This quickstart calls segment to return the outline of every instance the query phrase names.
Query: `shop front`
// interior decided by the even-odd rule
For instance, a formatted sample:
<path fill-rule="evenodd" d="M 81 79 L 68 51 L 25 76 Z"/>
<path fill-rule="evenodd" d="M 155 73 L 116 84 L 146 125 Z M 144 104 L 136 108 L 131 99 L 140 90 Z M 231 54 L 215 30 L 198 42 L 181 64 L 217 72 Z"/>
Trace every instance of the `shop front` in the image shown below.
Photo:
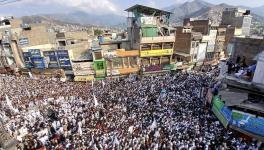
<path fill-rule="evenodd" d="M 122 50 L 114 50 L 116 51 L 106 52 L 104 53 L 104 57 L 106 61 L 107 69 L 107 76 L 118 76 L 132 74 L 137 74 L 139 71 L 139 51 L 137 50 L 126 50 L 128 51 Z"/>
<path fill-rule="evenodd" d="M 145 72 L 151 72 L 162 71 L 166 71 L 170 70 L 171 63 L 172 59 L 173 49 L 161 49 L 157 50 L 145 50 L 140 52 L 141 62 L 142 68 L 144 73 Z"/>

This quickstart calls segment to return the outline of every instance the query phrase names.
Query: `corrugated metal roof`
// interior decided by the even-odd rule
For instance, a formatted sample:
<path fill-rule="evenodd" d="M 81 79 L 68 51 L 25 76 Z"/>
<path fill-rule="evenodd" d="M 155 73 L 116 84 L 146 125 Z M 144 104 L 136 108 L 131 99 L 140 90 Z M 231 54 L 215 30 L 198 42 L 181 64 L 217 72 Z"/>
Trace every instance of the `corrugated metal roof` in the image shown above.
<path fill-rule="evenodd" d="M 137 4 L 125 10 L 126 11 L 130 12 L 137 11 L 138 13 L 142 13 L 148 15 L 154 15 L 152 14 L 159 15 L 168 15 L 173 13 L 171 12 L 162 10 L 146 6 Z"/>

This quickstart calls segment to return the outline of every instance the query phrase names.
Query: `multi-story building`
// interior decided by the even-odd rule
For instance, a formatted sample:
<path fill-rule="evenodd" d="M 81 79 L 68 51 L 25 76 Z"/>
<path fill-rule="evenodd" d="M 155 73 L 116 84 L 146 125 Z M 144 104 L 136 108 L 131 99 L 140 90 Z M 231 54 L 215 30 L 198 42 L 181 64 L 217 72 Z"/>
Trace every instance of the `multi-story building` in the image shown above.
<path fill-rule="evenodd" d="M 183 27 L 177 27 L 176 30 L 176 38 L 174 50 L 174 54 L 178 62 L 194 62 L 201 61 L 201 62 L 205 59 L 207 43 L 205 42 L 201 42 L 203 38 L 202 34 L 199 32 L 193 32 L 192 29 L 194 27 L 190 26 L 185 26 Z"/>
<path fill-rule="evenodd" d="M 16 37 L 12 35 L 19 33 L 19 30 L 18 29 L 22 21 L 18 19 L 14 19 L 13 17 L 2 17 L 0 21 L 0 67 L 3 72 L 6 69 L 4 68 L 8 68 L 12 70 L 17 67 L 23 67 L 22 59 L 20 54 L 18 50 L 17 41 Z"/>
<path fill-rule="evenodd" d="M 214 95 L 213 98 L 210 95 L 208 91 L 209 103 L 212 103 L 212 110 L 221 123 L 227 128 L 233 129 L 240 133 L 241 136 L 249 140 L 254 139 L 259 141 L 259 143 L 264 142 L 264 79 L 263 64 L 264 59 L 264 55 L 263 51 L 258 53 L 256 51 L 251 54 L 255 54 L 255 57 L 248 58 L 248 62 L 252 62 L 251 66 L 244 69 L 244 73 L 230 72 L 222 72 L 218 82 L 211 88 L 208 90 L 212 90 Z M 245 55 L 250 53 L 250 50 L 247 52 L 244 51 Z M 229 68 L 223 66 L 223 69 L 228 70 L 224 68 Z M 244 42 L 249 39 L 243 39 Z M 247 44 L 243 46 L 247 47 Z M 237 71 L 240 72 L 241 70 Z"/>
<path fill-rule="evenodd" d="M 238 37 L 242 37 L 249 36 L 250 34 L 250 30 L 252 18 L 250 11 L 250 10 L 243 9 L 239 8 L 227 8 L 223 11 L 222 20 L 222 21 L 220 25 L 220 28 L 226 28 L 225 34 L 225 40 L 223 48 L 223 52 L 224 52 L 226 56 L 228 56 L 227 47 L 229 42 L 234 36 Z M 219 38 L 222 38 L 224 35 L 223 35 Z"/>
<path fill-rule="evenodd" d="M 171 12 L 140 5 L 135 5 L 125 10 L 128 12 L 128 39 L 130 43 L 132 49 L 139 50 L 140 60 L 141 67 L 144 72 L 148 72 L 159 71 L 163 70 L 172 63 L 172 59 L 175 39 L 175 29 L 170 26 L 169 17 L 170 19 Z"/>
<path fill-rule="evenodd" d="M 184 20 L 184 25 L 187 26 L 192 26 L 192 31 L 194 32 L 198 32 L 202 34 L 203 36 L 203 42 L 207 42 L 206 53 L 205 61 L 209 61 L 214 60 L 215 52 L 215 48 L 217 32 L 217 28 L 216 26 L 212 26 L 210 21 L 208 20 L 198 20 L 194 18 L 188 18 Z"/>
<path fill-rule="evenodd" d="M 215 47 L 215 58 L 218 60 L 225 57 L 224 48 L 225 50 L 225 46 L 226 30 L 228 30 L 224 27 L 219 26 L 217 29 L 217 33 Z"/>
<path fill-rule="evenodd" d="M 67 32 L 57 33 L 56 36 L 57 45 L 58 49 L 62 49 L 66 50 L 71 51 L 73 60 L 77 60 L 81 58 L 82 56 L 87 54 L 88 52 L 88 50 L 91 46 L 91 42 L 93 37 L 90 37 L 86 31 L 76 31 L 74 32 Z"/>
<path fill-rule="evenodd" d="M 239 35 L 248 36 L 250 35 L 250 29 L 252 18 L 250 11 L 250 10 L 243 9 L 239 8 L 226 8 L 223 12 L 221 25 L 226 25 L 226 26 L 230 25 L 234 27 L 235 27 L 235 35 Z"/>
<path fill-rule="evenodd" d="M 227 50 L 231 60 L 235 63 L 236 63 L 238 57 L 240 57 L 240 60 L 242 60 L 244 56 L 245 62 L 247 65 L 251 65 L 256 63 L 256 57 L 259 53 L 263 52 L 264 48 L 264 41 L 263 37 L 262 39 L 247 37 L 233 37 L 229 42 Z"/>

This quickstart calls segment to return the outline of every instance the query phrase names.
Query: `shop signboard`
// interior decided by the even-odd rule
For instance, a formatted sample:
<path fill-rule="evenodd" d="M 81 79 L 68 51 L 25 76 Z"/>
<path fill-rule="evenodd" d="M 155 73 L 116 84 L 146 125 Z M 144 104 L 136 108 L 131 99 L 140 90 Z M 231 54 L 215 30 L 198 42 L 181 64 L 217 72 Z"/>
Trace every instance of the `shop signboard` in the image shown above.
<path fill-rule="evenodd" d="M 69 54 L 67 50 L 58 50 L 57 52 L 56 50 L 58 60 L 60 67 L 60 68 L 67 69 L 72 69 L 71 61 L 69 57 Z"/>
<path fill-rule="evenodd" d="M 72 66 L 73 72 L 75 76 L 84 76 L 91 75 L 95 74 L 95 72 L 93 68 L 92 67 L 92 62 L 72 62 Z"/>
<path fill-rule="evenodd" d="M 31 49 L 27 50 L 31 53 L 31 57 L 41 57 L 41 53 L 40 49 Z"/>
<path fill-rule="evenodd" d="M 221 101 L 219 97 L 215 96 L 217 97 L 214 97 L 213 101 L 213 105 L 212 110 L 213 112 L 219 120 L 224 126 L 224 127 L 228 127 L 226 126 L 228 125 L 230 120 L 226 119 L 229 118 L 231 117 L 228 117 L 226 118 L 225 115 L 222 114 L 222 109 L 225 107 L 223 102 Z"/>
<path fill-rule="evenodd" d="M 19 45 L 24 46 L 24 45 L 28 45 L 29 43 L 28 38 L 20 38 L 19 41 Z"/>
<path fill-rule="evenodd" d="M 59 68 L 59 66 L 57 56 L 55 51 L 44 51 L 43 54 L 48 60 L 47 64 L 48 62 L 48 68 Z"/>
<path fill-rule="evenodd" d="M 213 112 L 219 120 L 224 126 L 225 127 L 227 127 L 228 123 L 228 122 L 221 113 L 218 108 L 214 105 L 213 104 L 212 110 Z"/>
<path fill-rule="evenodd" d="M 157 24 L 156 19 L 155 17 L 141 17 L 140 20 L 141 26 L 148 25 L 156 25 Z"/>
<path fill-rule="evenodd" d="M 91 81 L 94 80 L 94 76 L 93 75 L 89 75 L 87 76 L 76 76 L 74 77 L 74 81 L 81 82 Z"/>
<path fill-rule="evenodd" d="M 96 77 L 105 77 L 106 75 L 106 65 L 104 60 L 96 60 L 93 62 L 93 66 L 95 71 Z"/>
<path fill-rule="evenodd" d="M 140 57 L 146 57 L 159 56 L 172 55 L 173 53 L 173 49 L 160 49 L 158 50 L 145 50 L 140 52 Z"/>
<path fill-rule="evenodd" d="M 228 122 L 231 122 L 232 120 L 232 112 L 228 107 L 224 106 L 223 108 L 222 106 L 221 112 L 222 114 Z"/>
<path fill-rule="evenodd" d="M 252 133 L 257 135 L 264 136 L 264 119 L 262 118 L 258 118 L 245 114 L 239 113 L 241 112 L 232 111 L 232 125 L 237 127 L 241 129 Z"/>
<path fill-rule="evenodd" d="M 118 69 L 114 69 L 110 70 L 112 69 L 107 69 L 107 76 L 111 76 L 120 75 L 120 73 Z"/>
<path fill-rule="evenodd" d="M 27 68 L 33 68 L 34 67 L 31 61 L 31 53 L 29 52 L 23 52 L 23 57 L 26 69 Z"/>

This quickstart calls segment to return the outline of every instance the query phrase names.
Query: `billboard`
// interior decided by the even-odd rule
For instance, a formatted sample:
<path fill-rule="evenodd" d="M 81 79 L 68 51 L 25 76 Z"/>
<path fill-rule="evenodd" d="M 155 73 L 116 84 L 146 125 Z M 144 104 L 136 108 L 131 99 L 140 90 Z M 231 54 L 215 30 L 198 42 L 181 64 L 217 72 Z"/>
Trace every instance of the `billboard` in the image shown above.
<path fill-rule="evenodd" d="M 140 57 L 146 57 L 157 56 L 172 55 L 173 53 L 173 49 L 160 49 L 158 50 L 145 50 L 140 52 Z"/>
<path fill-rule="evenodd" d="M 57 56 L 55 51 L 44 51 L 43 53 L 44 57 L 46 57 L 48 65 L 48 68 L 59 68 L 59 66 Z"/>
<path fill-rule="evenodd" d="M 24 46 L 24 45 L 28 45 L 29 43 L 28 38 L 20 38 L 19 41 L 19 45 Z"/>
<path fill-rule="evenodd" d="M 70 60 L 68 51 L 66 50 L 60 50 L 56 51 L 59 64 L 61 68 L 66 69 L 70 69 L 72 68 L 71 64 L 71 60 Z"/>
<path fill-rule="evenodd" d="M 95 72 L 93 68 L 92 67 L 92 62 L 72 62 L 72 66 L 73 72 L 75 76 L 84 76 L 91 75 L 95 74 Z"/>
<path fill-rule="evenodd" d="M 231 111 L 228 109 L 220 99 L 218 96 L 215 96 L 213 99 L 213 105 L 212 110 L 213 112 L 222 124 L 226 127 L 227 127 L 227 126 L 232 119 Z"/>
<path fill-rule="evenodd" d="M 23 57 L 26 69 L 27 68 L 33 68 L 34 67 L 32 62 L 31 61 L 31 53 L 29 52 L 23 52 Z"/>
<path fill-rule="evenodd" d="M 264 136 L 264 119 L 262 118 L 258 118 L 245 114 L 236 111 L 232 111 L 232 125 L 244 130 L 252 133 L 257 135 Z"/>
<path fill-rule="evenodd" d="M 31 57 L 41 57 L 41 53 L 40 49 L 30 49 L 27 51 L 31 53 Z"/>
<path fill-rule="evenodd" d="M 31 60 L 33 64 L 34 68 L 40 69 L 44 69 L 45 67 L 45 59 L 42 57 L 31 57 Z"/>
<path fill-rule="evenodd" d="M 140 17 L 140 20 L 141 26 L 148 25 L 156 25 L 157 24 L 156 19 L 155 17 Z"/>

